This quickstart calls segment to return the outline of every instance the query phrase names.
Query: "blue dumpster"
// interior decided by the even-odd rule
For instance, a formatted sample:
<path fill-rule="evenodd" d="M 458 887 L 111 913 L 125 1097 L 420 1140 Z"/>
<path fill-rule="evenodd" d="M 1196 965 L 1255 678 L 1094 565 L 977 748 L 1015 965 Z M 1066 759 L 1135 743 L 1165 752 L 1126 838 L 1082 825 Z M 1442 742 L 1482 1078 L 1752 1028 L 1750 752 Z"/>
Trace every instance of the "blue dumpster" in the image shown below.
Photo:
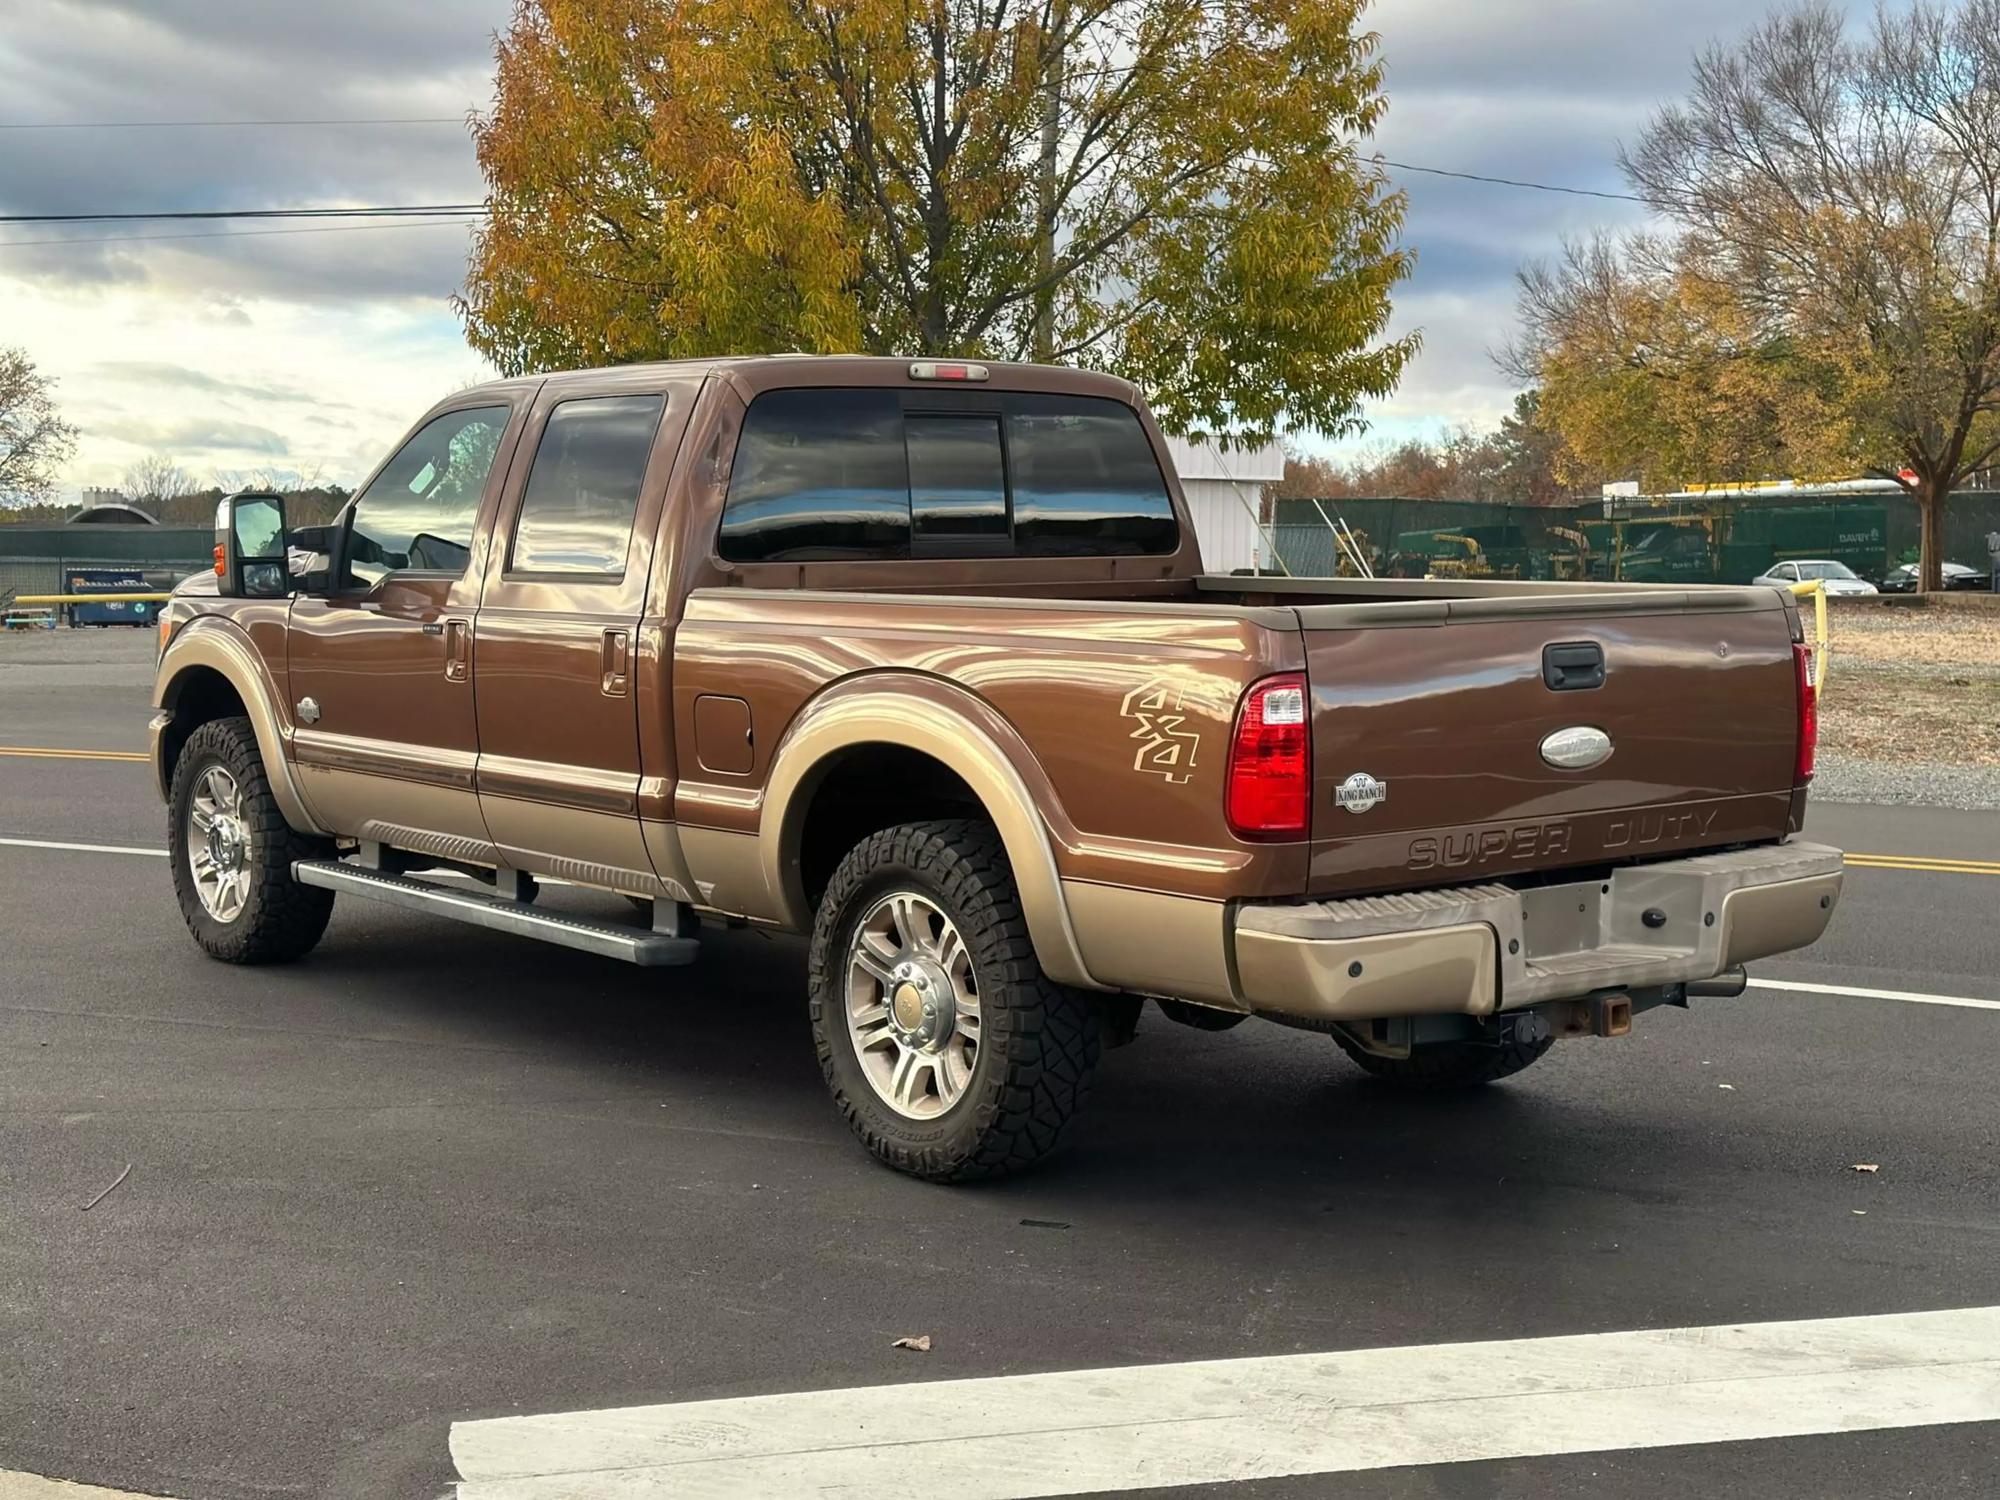
<path fill-rule="evenodd" d="M 110 600 L 102 603 L 74 603 L 67 606 L 70 627 L 122 625 L 149 626 L 155 618 L 159 607 L 155 602 Z M 142 572 L 134 568 L 70 568 L 65 572 L 66 592 L 73 595 L 146 592 L 149 588 Z"/>

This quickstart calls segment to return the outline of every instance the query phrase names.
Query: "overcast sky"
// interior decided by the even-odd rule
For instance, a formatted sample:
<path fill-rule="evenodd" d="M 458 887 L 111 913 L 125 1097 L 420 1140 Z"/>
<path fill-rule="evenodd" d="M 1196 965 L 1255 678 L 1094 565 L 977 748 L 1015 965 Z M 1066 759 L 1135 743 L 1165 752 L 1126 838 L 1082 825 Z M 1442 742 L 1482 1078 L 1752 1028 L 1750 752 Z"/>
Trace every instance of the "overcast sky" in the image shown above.
<path fill-rule="evenodd" d="M 84 434 L 69 485 L 112 484 L 144 453 L 165 451 L 200 476 L 276 466 L 352 483 L 433 399 L 489 372 L 465 344 L 447 300 L 464 274 L 464 228 L 401 225 L 309 233 L 285 226 L 145 224 L 0 227 L 0 345 L 20 345 L 59 382 L 59 404 Z M 491 97 L 492 36 L 510 12 L 506 0 L 5 0 L 0 5 L 0 125 L 461 116 Z M 1378 143 L 1385 156 L 1411 164 L 1617 190 L 1614 153 L 1656 105 L 1684 88 L 1691 53 L 1712 36 L 1735 34 L 1756 9 L 1740 0 L 1377 0 L 1368 22 L 1382 34 L 1391 109 Z M 483 190 L 465 128 L 454 125 L 0 129 L 0 213 L 51 213 L 474 201 Z M 1512 273 L 1522 260 L 1553 253 L 1562 235 L 1635 222 L 1637 206 L 1399 173 L 1411 201 L 1406 233 L 1420 264 L 1396 297 L 1396 329 L 1422 328 L 1425 345 L 1395 397 L 1371 409 L 1373 441 L 1498 420 L 1514 391 L 1489 358 L 1512 328 Z"/>

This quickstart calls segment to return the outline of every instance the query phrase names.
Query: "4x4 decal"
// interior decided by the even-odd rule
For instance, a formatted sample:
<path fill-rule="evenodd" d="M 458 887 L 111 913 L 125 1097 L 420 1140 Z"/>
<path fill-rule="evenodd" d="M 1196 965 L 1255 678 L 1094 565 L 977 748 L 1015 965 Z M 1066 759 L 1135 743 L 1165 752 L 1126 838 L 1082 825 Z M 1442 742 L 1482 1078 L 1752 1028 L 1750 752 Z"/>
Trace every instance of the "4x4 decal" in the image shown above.
<path fill-rule="evenodd" d="M 1200 743 L 1199 732 L 1186 727 L 1187 715 L 1182 709 L 1183 685 L 1163 679 L 1153 679 L 1127 693 L 1121 703 L 1120 716 L 1134 721 L 1135 726 L 1127 738 L 1140 743 L 1133 760 L 1133 770 L 1160 775 L 1169 783 L 1182 784 L 1191 780 Z"/>

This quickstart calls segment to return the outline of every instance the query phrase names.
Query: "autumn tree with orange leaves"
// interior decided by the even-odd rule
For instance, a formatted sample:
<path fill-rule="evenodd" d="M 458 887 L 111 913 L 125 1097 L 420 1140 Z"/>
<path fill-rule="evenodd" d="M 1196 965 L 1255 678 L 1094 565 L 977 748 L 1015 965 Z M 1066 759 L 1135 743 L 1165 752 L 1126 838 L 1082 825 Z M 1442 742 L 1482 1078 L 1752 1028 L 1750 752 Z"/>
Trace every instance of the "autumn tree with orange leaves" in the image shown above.
<path fill-rule="evenodd" d="M 507 372 L 654 358 L 794 350 L 1037 358 L 1110 369 L 1143 385 L 1167 427 L 1258 439 L 1282 428 L 1353 432 L 1361 399 L 1390 392 L 1417 339 L 1384 337 L 1392 288 L 1410 267 L 1398 238 L 1405 204 L 1360 147 L 1385 108 L 1375 38 L 1356 29 L 1365 0 L 521 0 L 499 44 L 496 105 L 474 127 L 494 211 L 478 239 L 461 308 L 471 342 Z"/>

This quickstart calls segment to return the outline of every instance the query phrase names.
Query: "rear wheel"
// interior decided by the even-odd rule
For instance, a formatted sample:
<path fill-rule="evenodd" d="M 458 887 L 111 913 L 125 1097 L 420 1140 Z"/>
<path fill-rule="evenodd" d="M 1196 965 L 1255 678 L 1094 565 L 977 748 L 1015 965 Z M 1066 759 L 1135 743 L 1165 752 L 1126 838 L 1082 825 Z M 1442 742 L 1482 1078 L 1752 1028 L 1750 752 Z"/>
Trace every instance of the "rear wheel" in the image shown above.
<path fill-rule="evenodd" d="M 330 845 L 292 830 L 270 791 L 252 726 L 247 718 L 231 717 L 203 724 L 190 736 L 175 766 L 170 798 L 169 851 L 176 894 L 190 933 L 209 956 L 239 965 L 281 962 L 298 958 L 315 946 L 330 920 L 333 892 L 296 883 L 291 874 L 294 860 L 325 856 Z"/>
<path fill-rule="evenodd" d="M 1415 1046 L 1406 1058 L 1390 1058 L 1366 1051 L 1341 1034 L 1336 1036 L 1342 1048 L 1357 1065 L 1372 1076 L 1407 1088 L 1442 1091 L 1472 1088 L 1513 1076 L 1539 1060 L 1554 1043 L 1545 1030 L 1531 1041 L 1513 1019 L 1503 1020 L 1499 1038 L 1493 1041 L 1437 1043 Z"/>
<path fill-rule="evenodd" d="M 1092 1001 L 1049 980 L 1040 970 L 1004 851 L 990 825 L 953 820 L 910 824 L 873 834 L 842 860 L 820 904 L 809 955 L 811 1017 L 822 1071 L 838 1108 L 867 1148 L 890 1167 L 933 1181 L 958 1181 L 1013 1174 L 1056 1149 L 1087 1096 L 1102 1045 L 1100 1013 Z"/>

